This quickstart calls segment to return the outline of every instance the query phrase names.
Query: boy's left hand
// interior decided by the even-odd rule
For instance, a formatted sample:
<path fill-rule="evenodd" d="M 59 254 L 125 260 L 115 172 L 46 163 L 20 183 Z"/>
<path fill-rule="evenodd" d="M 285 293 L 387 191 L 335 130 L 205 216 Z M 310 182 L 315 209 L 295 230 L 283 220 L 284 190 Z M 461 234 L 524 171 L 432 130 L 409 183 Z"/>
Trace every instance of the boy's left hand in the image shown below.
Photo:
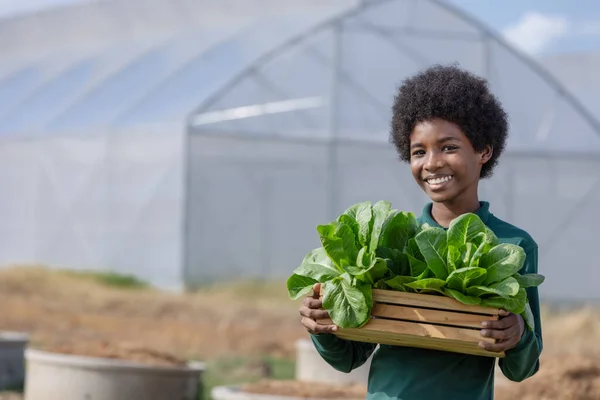
<path fill-rule="evenodd" d="M 488 351 L 499 352 L 505 351 L 514 348 L 520 340 L 524 332 L 525 326 L 523 318 L 519 315 L 513 314 L 504 310 L 500 310 L 499 315 L 502 319 L 486 321 L 482 323 L 482 327 L 481 336 L 498 339 L 496 343 L 490 343 L 480 342 L 478 345 Z"/>

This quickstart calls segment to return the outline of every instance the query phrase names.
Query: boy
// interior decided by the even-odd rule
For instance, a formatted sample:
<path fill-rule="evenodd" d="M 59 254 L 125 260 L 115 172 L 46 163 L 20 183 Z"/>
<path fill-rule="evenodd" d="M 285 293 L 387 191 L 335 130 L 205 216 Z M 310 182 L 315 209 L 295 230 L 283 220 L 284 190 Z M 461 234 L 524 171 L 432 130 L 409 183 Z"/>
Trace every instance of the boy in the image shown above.
<path fill-rule="evenodd" d="M 486 81 L 454 66 L 434 66 L 404 81 L 395 98 L 391 127 L 391 140 L 403 161 L 409 162 L 414 179 L 431 200 L 424 208 L 418 222 L 446 229 L 453 219 L 467 212 L 476 213 L 501 241 L 522 246 L 527 256 L 522 273 L 537 273 L 537 244 L 526 232 L 497 218 L 490 212 L 488 203 L 478 201 L 478 180 L 490 176 L 504 148 L 507 135 L 507 117 L 500 104 L 488 90 Z M 420 400 L 455 399 L 476 400 L 493 399 L 495 358 L 397 346 L 381 345 L 373 356 L 368 384 L 367 400 L 384 399 Z M 542 350 L 542 340 L 538 292 L 537 288 L 529 288 L 527 293 L 535 321 L 535 332 L 527 329 L 521 316 L 502 311 L 501 320 L 483 322 L 481 336 L 499 339 L 496 344 L 480 343 L 482 347 L 492 351 L 505 351 L 507 356 L 498 362 L 503 373 L 511 381 L 521 381 L 535 374 L 539 368 L 539 357 Z M 327 317 L 327 311 L 320 310 L 319 283 L 314 288 L 314 296 L 306 298 L 300 309 L 302 323 L 311 334 L 312 341 L 324 360 L 340 371 L 348 372 L 362 365 L 375 350 L 376 345 L 343 340 L 331 334 L 337 326 L 317 326 L 315 319 Z"/>

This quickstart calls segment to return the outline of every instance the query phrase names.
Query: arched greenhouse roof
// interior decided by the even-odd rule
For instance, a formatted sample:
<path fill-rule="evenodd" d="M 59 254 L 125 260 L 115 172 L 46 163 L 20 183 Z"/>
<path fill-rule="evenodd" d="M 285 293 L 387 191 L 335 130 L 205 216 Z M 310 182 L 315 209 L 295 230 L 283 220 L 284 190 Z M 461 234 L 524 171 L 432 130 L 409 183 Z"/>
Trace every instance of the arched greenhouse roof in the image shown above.
<path fill-rule="evenodd" d="M 306 139 L 343 139 L 387 142 L 391 100 L 402 78 L 432 64 L 455 62 L 487 78 L 509 113 L 511 121 L 510 149 L 531 152 L 600 152 L 600 124 L 575 97 L 541 66 L 518 53 L 479 23 L 441 0 L 335 0 L 331 1 L 263 0 L 176 0 L 129 1 L 115 0 L 64 8 L 0 22 L 0 48 L 6 61 L 0 68 L 0 131 L 3 135 L 68 133 L 136 128 L 155 125 L 188 123 L 195 129 L 216 134 L 227 133 Z"/>

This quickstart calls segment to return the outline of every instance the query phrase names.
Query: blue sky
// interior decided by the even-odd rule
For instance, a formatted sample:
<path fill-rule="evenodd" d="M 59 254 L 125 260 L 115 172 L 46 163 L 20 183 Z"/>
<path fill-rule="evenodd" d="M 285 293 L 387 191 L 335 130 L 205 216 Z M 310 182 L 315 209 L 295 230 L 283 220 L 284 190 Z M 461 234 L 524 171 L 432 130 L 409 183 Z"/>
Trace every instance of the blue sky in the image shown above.
<path fill-rule="evenodd" d="M 596 0 L 447 0 L 480 20 L 495 30 L 503 34 L 516 45 L 528 52 L 536 55 L 545 54 L 584 51 L 600 51 L 600 1 Z"/>
<path fill-rule="evenodd" d="M 600 51 L 600 1 L 596 0 L 446 0 L 464 10 L 501 34 L 525 51 L 533 55 L 540 55 L 556 53 L 584 51 Z M 89 0 L 0 0 L 0 15 L 10 15 L 68 4 L 84 2 Z"/>

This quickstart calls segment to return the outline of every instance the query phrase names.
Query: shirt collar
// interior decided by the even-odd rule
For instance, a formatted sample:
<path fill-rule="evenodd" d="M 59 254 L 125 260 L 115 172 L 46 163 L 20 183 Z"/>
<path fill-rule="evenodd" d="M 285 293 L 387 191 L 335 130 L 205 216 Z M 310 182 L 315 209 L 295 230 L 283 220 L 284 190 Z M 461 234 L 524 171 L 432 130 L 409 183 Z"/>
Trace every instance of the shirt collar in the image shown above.
<path fill-rule="evenodd" d="M 444 228 L 434 220 L 431 213 L 432 207 L 432 203 L 430 202 L 424 206 L 420 219 L 422 224 L 425 223 L 433 227 Z M 488 219 L 491 214 L 489 210 L 489 202 L 484 201 L 480 201 L 480 207 L 475 213 L 481 219 L 484 224 L 487 224 Z"/>

